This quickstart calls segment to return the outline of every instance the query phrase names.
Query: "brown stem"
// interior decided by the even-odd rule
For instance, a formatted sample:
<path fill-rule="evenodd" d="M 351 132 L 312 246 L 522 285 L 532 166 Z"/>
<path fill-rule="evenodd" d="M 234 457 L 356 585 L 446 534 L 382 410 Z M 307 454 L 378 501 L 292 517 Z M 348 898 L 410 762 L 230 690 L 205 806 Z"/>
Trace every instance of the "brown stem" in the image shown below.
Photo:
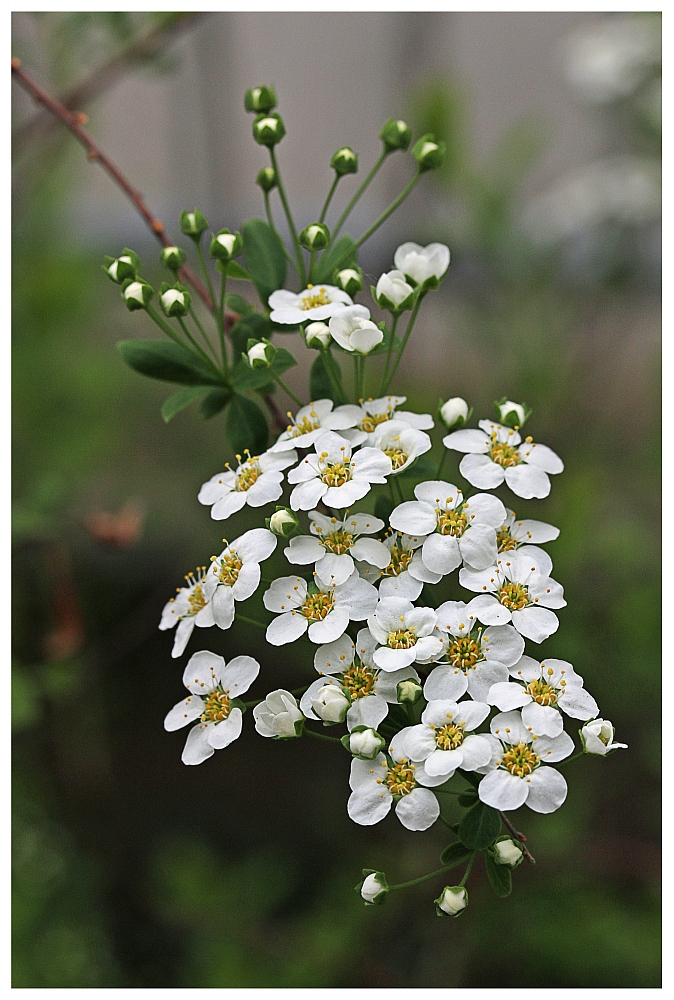
<path fill-rule="evenodd" d="M 500 812 L 501 819 L 511 834 L 520 842 L 524 856 L 531 864 L 535 864 L 535 859 L 528 850 L 525 845 L 526 837 L 523 833 L 518 832 L 503 812 Z"/>
<path fill-rule="evenodd" d="M 287 426 L 287 421 L 284 417 L 274 398 L 271 394 L 265 394 L 264 399 L 269 409 L 273 419 L 275 431 L 279 432 L 284 431 Z"/>

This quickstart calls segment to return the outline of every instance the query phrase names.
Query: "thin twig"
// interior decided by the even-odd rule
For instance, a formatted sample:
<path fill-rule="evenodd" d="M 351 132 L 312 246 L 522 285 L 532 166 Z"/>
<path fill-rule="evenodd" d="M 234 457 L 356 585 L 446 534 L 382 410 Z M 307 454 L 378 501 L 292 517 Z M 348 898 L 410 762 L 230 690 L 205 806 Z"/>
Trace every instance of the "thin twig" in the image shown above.
<path fill-rule="evenodd" d="M 503 822 L 509 831 L 521 844 L 523 853 L 526 859 L 532 864 L 536 863 L 534 858 L 525 846 L 526 836 L 522 833 L 517 831 L 510 821 L 507 818 L 503 812 L 499 812 L 500 815 Z"/>

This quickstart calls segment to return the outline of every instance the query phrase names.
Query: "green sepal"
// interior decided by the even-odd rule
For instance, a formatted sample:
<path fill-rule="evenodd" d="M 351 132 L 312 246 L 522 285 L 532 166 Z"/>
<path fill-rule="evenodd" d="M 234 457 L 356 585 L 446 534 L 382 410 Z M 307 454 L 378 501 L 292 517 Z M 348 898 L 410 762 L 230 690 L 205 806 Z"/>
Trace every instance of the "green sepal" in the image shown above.
<path fill-rule="evenodd" d="M 451 844 L 444 848 L 440 855 L 440 859 L 441 863 L 447 866 L 455 867 L 468 860 L 474 852 L 459 841 Z"/>
<path fill-rule="evenodd" d="M 466 847 L 479 850 L 483 850 L 490 846 L 499 835 L 501 828 L 501 818 L 498 811 L 480 801 L 466 813 L 459 826 L 459 838 Z"/>
<path fill-rule="evenodd" d="M 435 475 L 437 464 L 427 455 L 422 455 L 415 459 L 401 472 L 397 474 L 400 478 L 414 478 L 422 480 L 432 479 Z"/>
<path fill-rule="evenodd" d="M 255 218 L 242 223 L 241 232 L 243 240 L 243 255 L 245 266 L 265 308 L 267 307 L 268 299 L 272 292 L 283 287 L 285 281 L 287 267 L 283 244 L 277 233 L 263 220 Z"/>
<path fill-rule="evenodd" d="M 221 412 L 227 405 L 232 397 L 232 393 L 229 389 L 221 388 L 212 390 L 202 401 L 200 407 L 200 413 L 203 419 L 209 419 Z"/>
<path fill-rule="evenodd" d="M 250 275 L 238 262 L 231 260 L 226 264 L 219 260 L 216 263 L 217 270 L 229 277 L 236 279 L 250 281 L 252 280 Z"/>
<path fill-rule="evenodd" d="M 226 431 L 228 440 L 235 454 L 243 454 L 247 448 L 252 455 L 259 455 L 266 449 L 269 435 L 267 421 L 260 407 L 254 401 L 236 393 L 232 398 L 227 418 Z"/>
<path fill-rule="evenodd" d="M 245 704 L 242 700 L 238 698 L 233 698 L 230 703 L 230 708 L 239 708 L 242 714 L 246 712 L 247 708 Z"/>
<path fill-rule="evenodd" d="M 222 380 L 195 355 L 182 345 L 169 341 L 151 339 L 149 340 L 125 340 L 117 343 L 117 349 L 126 363 L 136 371 L 148 377 L 185 385 L 220 385 Z"/>
<path fill-rule="evenodd" d="M 175 415 L 183 410 L 193 403 L 201 399 L 208 393 L 212 391 L 208 386 L 195 386 L 182 389 L 167 398 L 163 403 L 161 407 L 161 415 L 167 424 Z"/>
<path fill-rule="evenodd" d="M 487 875 L 491 886 L 496 895 L 503 898 L 508 896 L 512 890 L 512 883 L 511 870 L 509 866 L 497 864 L 489 851 L 485 851 L 484 854 L 486 865 Z"/>
<path fill-rule="evenodd" d="M 336 239 L 334 243 L 323 252 L 317 265 L 313 281 L 315 285 L 328 282 L 337 270 L 357 265 L 358 252 L 352 237 L 347 234 L 343 234 Z"/>

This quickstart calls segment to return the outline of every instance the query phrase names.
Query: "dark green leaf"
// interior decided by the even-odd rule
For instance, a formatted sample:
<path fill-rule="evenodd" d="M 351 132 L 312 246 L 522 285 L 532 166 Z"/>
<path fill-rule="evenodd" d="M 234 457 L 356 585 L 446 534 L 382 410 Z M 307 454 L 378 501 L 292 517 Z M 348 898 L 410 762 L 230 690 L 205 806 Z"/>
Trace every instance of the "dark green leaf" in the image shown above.
<path fill-rule="evenodd" d="M 243 316 L 253 311 L 253 306 L 245 299 L 239 295 L 234 293 L 228 293 L 225 298 L 225 307 L 240 316 Z"/>
<path fill-rule="evenodd" d="M 334 389 L 326 369 L 324 355 L 321 353 L 317 354 L 311 367 L 309 387 L 312 400 L 325 399 L 331 399 L 334 403 L 339 403 L 339 398 Z"/>
<path fill-rule="evenodd" d="M 506 897 L 512 892 L 512 878 L 510 868 L 506 865 L 497 864 L 489 852 L 485 852 L 486 869 L 489 881 L 495 894 L 500 897 Z"/>
<path fill-rule="evenodd" d="M 222 411 L 232 397 L 231 391 L 226 389 L 216 389 L 211 391 L 207 397 L 205 397 L 200 406 L 200 410 L 201 416 L 205 419 L 209 419 Z"/>
<path fill-rule="evenodd" d="M 440 856 L 440 862 L 448 866 L 456 866 L 469 859 L 473 851 L 460 842 L 456 842 L 445 847 Z"/>
<path fill-rule="evenodd" d="M 462 808 L 470 808 L 476 803 L 477 797 L 476 793 L 472 790 L 471 790 L 461 794 L 457 798 L 457 804 Z"/>
<path fill-rule="evenodd" d="M 336 240 L 334 244 L 325 251 L 318 262 L 314 283 L 324 282 L 328 283 L 332 280 L 334 271 L 345 268 L 357 263 L 357 249 L 351 236 L 344 234 Z"/>
<path fill-rule="evenodd" d="M 423 455 L 416 460 L 402 472 L 399 474 L 401 478 L 416 478 L 425 480 L 434 478 L 437 468 L 437 464 L 427 455 Z"/>
<path fill-rule="evenodd" d="M 459 837 L 463 844 L 470 848 L 483 850 L 492 844 L 501 831 L 501 819 L 498 812 L 480 801 L 470 809 L 461 822 L 459 828 Z"/>
<path fill-rule="evenodd" d="M 206 386 L 195 386 L 182 389 L 167 398 L 162 405 L 161 412 L 164 421 L 168 423 L 175 415 L 213 390 Z"/>
<path fill-rule="evenodd" d="M 385 528 L 388 524 L 390 515 L 394 507 L 394 504 L 388 495 L 383 494 L 376 497 L 374 515 L 384 521 Z"/>
<path fill-rule="evenodd" d="M 152 340 L 128 340 L 118 342 L 117 348 L 125 362 L 136 371 L 149 377 L 185 385 L 219 385 L 222 380 L 196 356 L 186 348 L 172 341 Z"/>
<path fill-rule="evenodd" d="M 251 454 L 259 454 L 266 449 L 268 441 L 268 425 L 262 410 L 255 402 L 241 395 L 233 395 L 227 418 L 227 436 L 235 454 L 241 454 L 248 448 Z"/>
<path fill-rule="evenodd" d="M 269 339 L 273 331 L 272 325 L 268 318 L 258 313 L 252 312 L 243 316 L 232 326 L 230 334 L 236 358 L 246 351 L 248 339 L 253 338 L 259 340 L 265 338 Z"/>
<path fill-rule="evenodd" d="M 235 261 L 231 260 L 225 267 L 225 274 L 229 277 L 242 280 L 251 280 L 249 273 Z"/>
<path fill-rule="evenodd" d="M 286 272 L 286 261 L 283 245 L 279 237 L 265 221 L 258 219 L 251 219 L 243 223 L 241 230 L 243 241 L 243 255 L 246 267 L 265 308 L 267 307 L 268 299 L 272 292 L 284 286 Z"/>
<path fill-rule="evenodd" d="M 271 381 L 271 372 L 280 376 L 288 369 L 297 364 L 293 356 L 285 348 L 279 348 L 274 358 L 270 368 L 263 368 L 253 369 L 242 358 L 232 372 L 231 378 L 238 392 L 244 392 L 250 390 L 258 390 Z"/>

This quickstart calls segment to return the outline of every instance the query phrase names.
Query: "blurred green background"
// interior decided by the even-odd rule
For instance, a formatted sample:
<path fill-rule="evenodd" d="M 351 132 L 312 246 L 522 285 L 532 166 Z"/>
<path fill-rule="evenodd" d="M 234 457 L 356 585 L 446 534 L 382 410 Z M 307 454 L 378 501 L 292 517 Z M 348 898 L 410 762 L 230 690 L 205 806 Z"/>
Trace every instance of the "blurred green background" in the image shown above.
<path fill-rule="evenodd" d="M 115 254 L 132 240 L 145 262 L 157 261 L 157 249 L 138 227 L 127 239 L 104 203 L 96 219 L 72 214 L 82 154 L 67 135 L 43 128 L 16 136 L 13 266 L 14 486 L 13 720 L 14 732 L 14 987 L 655 987 L 659 985 L 659 289 L 657 52 L 642 39 L 658 29 L 655 16 L 610 15 L 559 35 L 585 95 L 577 99 L 606 142 L 595 158 L 531 194 L 527 182 L 550 142 L 551 122 L 536 117 L 511 122 L 487 156 L 475 153 L 470 91 L 447 67 L 419 68 L 396 99 L 418 134 L 430 128 L 449 143 L 446 167 L 423 184 L 410 210 L 362 260 L 368 274 L 387 268 L 397 242 L 442 240 L 452 248 L 452 266 L 441 292 L 429 300 L 398 384 L 416 409 L 434 409 L 440 396 L 464 395 L 480 418 L 502 394 L 534 406 L 530 432 L 556 449 L 567 465 L 547 501 L 514 506 L 562 528 L 551 552 L 569 604 L 544 653 L 571 660 L 630 750 L 570 765 L 568 802 L 551 817 L 515 814 L 538 864 L 518 868 L 509 900 L 494 898 L 478 865 L 470 879 L 470 907 L 460 921 L 437 920 L 432 901 L 444 882 L 432 882 L 392 896 L 385 907 L 364 907 L 353 890 L 363 866 L 382 869 L 396 883 L 433 869 L 446 839 L 441 828 L 416 836 L 392 818 L 369 830 L 346 818 L 348 756 L 309 741 L 271 742 L 258 738 L 248 717 L 241 740 L 196 769 L 180 764 L 183 735 L 163 732 L 163 715 L 180 698 L 182 662 L 170 660 L 171 636 L 156 630 L 161 608 L 186 571 L 217 549 L 223 530 L 196 501 L 197 487 L 228 459 L 222 423 L 186 411 L 165 427 L 157 408 L 170 389 L 124 369 L 113 343 L 153 333 L 137 314 L 128 314 L 98 267 L 103 253 Z M 184 57 L 169 45 L 169 15 L 21 15 L 13 54 L 58 94 L 154 32 L 165 39 L 155 52 L 124 64 L 122 75 L 140 70 L 155 89 L 170 85 Z M 299 685 L 307 674 L 288 650 L 273 651 L 239 626 L 228 633 L 198 633 L 202 646 L 230 656 L 249 651 L 261 660 L 267 689 Z M 35 113 L 23 103 L 17 109 L 17 130 Z M 229 533 L 253 526 L 254 518 L 241 515 Z M 180 25 L 183 44 L 201 23 Z M 458 475 L 456 455 L 444 465 L 448 478 Z M 214 224 L 233 224 L 222 208 Z M 238 108 L 239 92 L 220 99 Z M 415 15 L 418 31 L 432 27 Z"/>

